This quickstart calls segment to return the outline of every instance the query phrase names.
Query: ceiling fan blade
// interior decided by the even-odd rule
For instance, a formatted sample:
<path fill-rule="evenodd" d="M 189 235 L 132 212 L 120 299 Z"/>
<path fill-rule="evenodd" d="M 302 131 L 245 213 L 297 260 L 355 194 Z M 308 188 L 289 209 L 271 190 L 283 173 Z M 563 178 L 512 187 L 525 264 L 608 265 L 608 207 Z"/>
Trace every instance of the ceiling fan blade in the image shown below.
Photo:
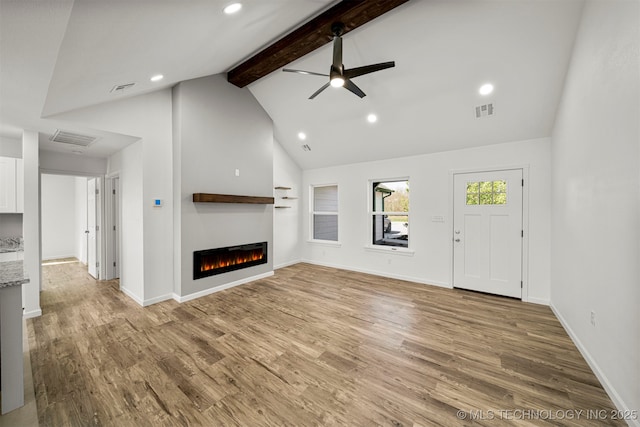
<path fill-rule="evenodd" d="M 336 35 L 335 37 L 334 35 L 333 56 L 333 67 L 337 70 L 341 70 L 342 68 L 342 39 L 340 36 Z"/>
<path fill-rule="evenodd" d="M 301 74 L 308 75 L 315 75 L 320 76 L 327 77 L 330 75 L 326 74 L 323 74 L 309 71 L 301 70 L 288 69 L 284 69 L 281 71 L 288 72 Z"/>
<path fill-rule="evenodd" d="M 309 97 L 309 99 L 314 99 L 314 98 L 328 87 L 329 87 L 330 83 L 331 82 L 328 82 L 324 85 Z"/>
<path fill-rule="evenodd" d="M 395 61 L 391 61 L 387 62 L 375 64 L 344 70 L 344 76 L 349 79 L 389 68 L 395 67 Z"/>
<path fill-rule="evenodd" d="M 344 87 L 361 98 L 365 97 L 366 95 L 357 85 L 347 78 L 345 81 Z"/>

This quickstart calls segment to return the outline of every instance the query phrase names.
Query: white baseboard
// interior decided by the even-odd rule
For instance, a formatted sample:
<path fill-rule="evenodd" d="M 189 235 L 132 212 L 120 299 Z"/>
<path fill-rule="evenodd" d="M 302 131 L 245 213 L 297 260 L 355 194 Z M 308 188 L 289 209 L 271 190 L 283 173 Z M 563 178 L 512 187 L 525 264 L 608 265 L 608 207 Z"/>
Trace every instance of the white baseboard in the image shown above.
<path fill-rule="evenodd" d="M 168 294 L 148 299 L 143 300 L 126 288 L 120 287 L 121 291 L 134 300 L 138 304 L 143 307 L 149 306 L 153 304 L 168 300 L 173 298 L 173 294 Z"/>
<path fill-rule="evenodd" d="M 549 305 L 551 309 L 586 361 L 602 385 L 608 395 L 618 410 L 625 412 L 639 409 L 637 408 L 631 408 L 624 402 L 597 363 L 569 325 L 566 320 L 553 304 L 552 301 Z M 640 427 L 640 419 L 626 421 L 629 426 Z"/>
<path fill-rule="evenodd" d="M 145 307 L 144 306 L 144 301 L 132 292 L 126 288 L 121 286 L 120 289 L 121 291 L 132 299 L 141 306 Z"/>
<path fill-rule="evenodd" d="M 33 318 L 38 317 L 42 315 L 42 311 L 39 307 L 38 309 L 29 311 L 27 312 L 23 312 L 23 319 Z"/>
<path fill-rule="evenodd" d="M 75 254 L 57 254 L 59 255 L 55 255 L 43 256 L 42 259 L 43 262 L 60 259 L 73 258 L 77 258 Z"/>
<path fill-rule="evenodd" d="M 451 289 L 452 288 L 449 283 L 408 276 L 366 269 L 336 264 L 304 259 L 299 262 L 301 262 L 328 267 L 363 273 L 383 277 L 407 281 L 417 283 L 447 288 Z"/>
<path fill-rule="evenodd" d="M 549 300 L 547 299 L 538 298 L 534 297 L 528 297 L 525 302 L 541 305 L 549 306 L 550 304 Z"/>
<path fill-rule="evenodd" d="M 173 298 L 173 294 L 168 294 L 160 296 L 149 299 L 144 300 L 143 304 L 142 304 L 144 307 L 161 302 L 172 299 Z"/>
<path fill-rule="evenodd" d="M 171 297 L 178 302 L 181 303 L 205 296 L 214 293 L 237 286 L 251 282 L 268 277 L 273 276 L 275 272 L 271 271 L 269 272 L 239 280 L 212 288 L 207 289 L 198 292 L 183 296 L 180 296 L 174 293 Z"/>
<path fill-rule="evenodd" d="M 297 264 L 303 261 L 299 259 L 296 260 L 290 261 L 276 265 L 275 267 L 274 265 L 274 270 Z"/>

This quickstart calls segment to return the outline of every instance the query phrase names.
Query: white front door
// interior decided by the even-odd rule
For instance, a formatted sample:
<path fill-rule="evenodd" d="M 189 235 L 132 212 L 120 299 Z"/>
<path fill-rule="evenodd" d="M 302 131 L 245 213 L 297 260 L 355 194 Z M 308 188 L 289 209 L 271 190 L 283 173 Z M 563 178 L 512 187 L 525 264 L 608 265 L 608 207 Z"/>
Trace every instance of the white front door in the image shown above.
<path fill-rule="evenodd" d="M 97 179 L 89 179 L 87 183 L 87 248 L 88 270 L 90 275 L 97 279 L 98 277 L 97 252 L 97 223 L 96 218 L 97 196 L 96 192 L 97 188 Z"/>
<path fill-rule="evenodd" d="M 511 170 L 454 174 L 454 220 L 453 237 L 454 259 L 453 287 L 518 298 L 522 298 L 522 236 L 523 185 L 521 169 Z"/>

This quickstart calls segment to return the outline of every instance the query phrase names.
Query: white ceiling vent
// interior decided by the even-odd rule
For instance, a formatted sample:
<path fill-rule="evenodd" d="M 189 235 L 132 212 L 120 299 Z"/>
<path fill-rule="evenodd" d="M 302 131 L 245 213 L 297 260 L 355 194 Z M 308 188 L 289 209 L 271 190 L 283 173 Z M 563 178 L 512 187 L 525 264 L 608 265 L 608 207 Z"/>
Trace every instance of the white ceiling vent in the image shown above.
<path fill-rule="evenodd" d="M 99 138 L 92 136 L 79 134 L 71 132 L 61 130 L 57 130 L 54 135 L 50 139 L 51 141 L 66 144 L 70 144 L 75 146 L 79 146 L 86 147 L 94 142 Z"/>
<path fill-rule="evenodd" d="M 133 83 L 122 84 L 114 86 L 110 91 L 110 93 L 118 93 L 130 88 L 134 86 L 135 85 L 134 81 Z"/>
<path fill-rule="evenodd" d="M 492 103 L 488 104 L 475 107 L 475 110 L 476 118 L 486 117 L 494 115 L 494 105 L 495 104 Z"/>

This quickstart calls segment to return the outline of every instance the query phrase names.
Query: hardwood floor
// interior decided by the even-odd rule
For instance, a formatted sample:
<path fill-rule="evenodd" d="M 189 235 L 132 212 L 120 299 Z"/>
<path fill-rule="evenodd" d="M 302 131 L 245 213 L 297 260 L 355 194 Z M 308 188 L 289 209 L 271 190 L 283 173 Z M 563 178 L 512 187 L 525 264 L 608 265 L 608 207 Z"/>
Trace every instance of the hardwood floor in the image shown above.
<path fill-rule="evenodd" d="M 143 309 L 119 291 L 117 282 L 95 282 L 78 263 L 43 266 L 42 316 L 28 321 L 29 339 L 39 421 L 43 426 L 308 426 L 555 425 L 626 425 L 608 416 L 614 408 L 600 384 L 548 307 L 458 290 L 452 290 L 305 264 L 277 270 L 275 276 L 181 304 L 169 300 Z"/>

